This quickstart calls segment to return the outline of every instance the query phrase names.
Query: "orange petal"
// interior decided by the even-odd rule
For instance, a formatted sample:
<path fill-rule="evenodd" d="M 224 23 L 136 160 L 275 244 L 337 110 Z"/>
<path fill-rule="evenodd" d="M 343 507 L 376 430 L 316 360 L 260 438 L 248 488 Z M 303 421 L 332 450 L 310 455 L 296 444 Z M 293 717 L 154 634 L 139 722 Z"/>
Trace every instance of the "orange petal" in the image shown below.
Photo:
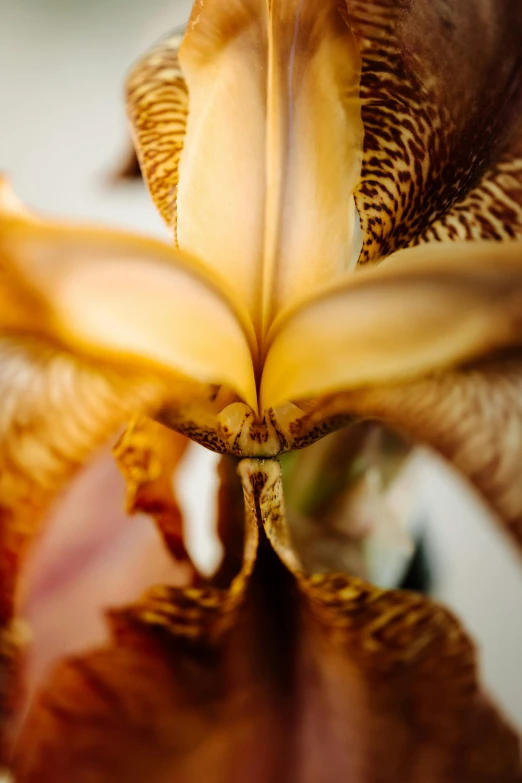
<path fill-rule="evenodd" d="M 309 781 L 329 783 L 340 780 L 415 783 L 423 779 L 433 782 L 518 783 L 521 773 L 518 740 L 479 693 L 474 650 L 458 623 L 446 610 L 415 594 L 382 591 L 347 576 L 306 576 L 296 561 L 284 520 L 279 465 L 274 461 L 245 460 L 240 468 L 245 494 L 247 536 L 243 570 L 226 591 L 213 588 L 194 590 L 154 589 L 138 605 L 112 615 L 112 647 L 66 662 L 56 673 L 31 714 L 16 751 L 17 779 L 24 783 L 39 781 L 158 781 L 188 783 L 199 781 Z M 286 567 L 257 534 L 260 524 Z"/>
<path fill-rule="evenodd" d="M 127 510 L 129 514 L 148 513 L 154 518 L 168 548 L 172 555 L 178 559 L 189 559 L 183 541 L 183 525 L 182 514 L 173 487 L 173 475 L 185 451 L 189 441 L 181 435 L 150 419 L 142 418 L 133 420 L 114 448 L 114 456 L 126 481 L 127 491 Z"/>
<path fill-rule="evenodd" d="M 345 390 L 412 379 L 476 359 L 492 350 L 522 344 L 522 242 L 483 242 L 424 246 L 398 253 L 376 268 L 364 269 L 283 314 L 272 330 L 272 340 L 264 366 L 261 388 L 261 403 L 264 408 Z"/>

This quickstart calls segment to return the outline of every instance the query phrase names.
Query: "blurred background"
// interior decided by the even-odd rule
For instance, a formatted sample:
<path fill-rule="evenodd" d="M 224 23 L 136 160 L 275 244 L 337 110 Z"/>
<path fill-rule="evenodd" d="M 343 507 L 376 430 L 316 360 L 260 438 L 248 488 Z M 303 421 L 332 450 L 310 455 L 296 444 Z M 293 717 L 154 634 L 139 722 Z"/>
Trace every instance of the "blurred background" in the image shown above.
<path fill-rule="evenodd" d="M 168 235 L 141 182 L 115 183 L 114 176 L 128 157 L 131 145 L 124 112 L 123 83 L 126 71 L 138 55 L 163 34 L 184 24 L 191 8 L 188 0 L 0 0 L 0 170 L 8 175 L 18 196 L 32 208 L 52 216 L 88 220 L 154 234 L 168 240 Z M 435 457 L 421 452 L 416 461 L 416 481 L 421 507 L 431 509 L 426 521 L 426 548 L 433 575 L 432 593 L 457 613 L 478 644 L 484 682 L 506 714 L 522 728 L 522 565 L 477 498 Z M 211 525 L 214 456 L 194 446 L 179 480 L 183 503 L 193 521 L 190 546 L 202 564 L 211 567 L 219 553 L 203 522 Z"/>

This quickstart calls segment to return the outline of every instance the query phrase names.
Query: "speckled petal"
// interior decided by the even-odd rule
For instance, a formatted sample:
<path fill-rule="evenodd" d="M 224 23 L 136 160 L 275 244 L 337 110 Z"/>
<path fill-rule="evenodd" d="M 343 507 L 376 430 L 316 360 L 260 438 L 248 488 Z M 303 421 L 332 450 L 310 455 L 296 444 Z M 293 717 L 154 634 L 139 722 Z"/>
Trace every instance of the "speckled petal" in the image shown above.
<path fill-rule="evenodd" d="M 361 390 L 331 401 L 328 416 L 339 415 L 340 411 L 354 415 L 383 421 L 417 442 L 433 447 L 468 479 L 488 503 L 518 544 L 522 546 L 522 351 L 518 350 L 507 357 L 494 359 L 465 368 L 407 384 Z"/>
<path fill-rule="evenodd" d="M 142 172 L 156 206 L 170 229 L 176 234 L 176 205 L 179 161 L 184 142 L 188 111 L 188 90 L 180 68 L 178 54 L 183 35 L 176 35 L 165 38 L 136 63 L 127 80 L 127 106 L 134 137 L 136 151 Z"/>
<path fill-rule="evenodd" d="M 506 201 L 520 205 L 520 189 L 499 175 L 520 120 L 522 105 L 522 5 L 514 0 L 346 0 L 350 20 L 361 48 L 363 66 L 361 88 L 365 134 L 362 180 L 355 194 L 365 237 L 360 262 L 375 261 L 417 240 L 435 223 L 441 239 L 445 232 L 440 222 L 449 210 L 453 210 L 447 229 L 451 234 L 466 232 L 466 223 L 473 224 L 472 234 L 482 236 L 481 216 L 495 228 L 486 237 L 520 235 L 520 213 L 505 210 Z M 481 204 L 463 201 L 487 173 L 497 181 L 484 195 L 477 191 Z M 459 210 L 455 206 L 461 203 L 467 214 L 459 227 Z"/>
<path fill-rule="evenodd" d="M 57 671 L 33 709 L 17 747 L 17 779 L 22 783 L 111 783 L 115 780 L 163 783 L 245 783 L 336 783 L 347 780 L 351 783 L 519 783 L 521 771 L 517 738 L 480 694 L 474 649 L 459 624 L 446 610 L 415 594 L 382 591 L 347 576 L 311 576 L 303 573 L 293 553 L 284 517 L 280 469 L 277 461 L 244 460 L 239 467 L 245 495 L 247 531 L 243 568 L 228 589 L 153 590 L 138 604 L 111 616 L 112 644 L 105 649 L 67 661 Z"/>

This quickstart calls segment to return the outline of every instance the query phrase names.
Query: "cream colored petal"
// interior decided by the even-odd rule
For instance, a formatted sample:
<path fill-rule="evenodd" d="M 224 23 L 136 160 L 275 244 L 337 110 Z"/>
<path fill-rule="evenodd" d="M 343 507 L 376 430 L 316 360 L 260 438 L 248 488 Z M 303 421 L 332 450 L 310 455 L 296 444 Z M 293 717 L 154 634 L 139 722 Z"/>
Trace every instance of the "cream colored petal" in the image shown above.
<path fill-rule="evenodd" d="M 512 0 L 366 0 L 350 0 L 345 4 L 362 53 L 363 69 L 361 92 L 365 138 L 362 177 L 355 195 L 364 237 L 360 263 L 376 261 L 423 238 L 521 238 L 520 175 L 507 162 L 513 159 L 510 135 L 520 127 L 522 88 L 522 4 Z"/>
<path fill-rule="evenodd" d="M 97 229 L 54 226 L 26 219 L 4 216 L 0 223 L 0 331 L 44 336 L 55 340 L 80 354 L 119 366 L 127 365 L 141 370 L 154 369 L 169 374 L 182 374 L 200 382 L 229 385 L 254 408 L 256 400 L 252 361 L 247 334 L 248 324 L 243 328 L 240 318 L 219 287 L 199 266 L 158 242 Z"/>
<path fill-rule="evenodd" d="M 189 90 L 189 116 L 179 168 L 177 195 L 177 237 L 180 248 L 210 262 L 226 276 L 253 313 L 260 334 L 283 304 L 348 269 L 352 256 L 352 239 L 355 215 L 353 192 L 359 176 L 363 135 L 358 96 L 360 63 L 353 37 L 334 0 L 278 0 L 268 4 L 263 0 L 221 3 L 216 0 L 197 1 L 179 57 Z"/>
<path fill-rule="evenodd" d="M 265 168 L 267 29 L 267 14 L 264 0 L 222 2 L 209 0 L 195 5 L 180 53 L 180 61 L 189 89 L 189 112 L 183 151 L 180 160 L 177 196 L 177 240 L 181 251 L 192 253 L 220 270 L 253 313 L 262 283 L 263 233 L 265 197 Z"/>
<path fill-rule="evenodd" d="M 362 270 L 343 283 L 317 296 L 285 315 L 275 324 L 262 378 L 261 393 L 262 407 L 274 407 L 285 402 L 363 386 L 407 380 L 472 359 L 495 348 L 522 343 L 522 244 L 514 242 L 461 245 L 439 245 L 404 251 L 376 269 Z"/>

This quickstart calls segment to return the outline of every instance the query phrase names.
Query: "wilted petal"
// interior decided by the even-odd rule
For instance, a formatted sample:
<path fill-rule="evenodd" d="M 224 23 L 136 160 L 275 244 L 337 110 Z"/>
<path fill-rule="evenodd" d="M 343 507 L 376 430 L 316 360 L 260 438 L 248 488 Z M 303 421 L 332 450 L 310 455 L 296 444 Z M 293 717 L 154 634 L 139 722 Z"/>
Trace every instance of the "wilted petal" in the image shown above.
<path fill-rule="evenodd" d="M 419 239 L 425 230 L 465 197 L 479 183 L 484 174 L 501 159 L 519 121 L 522 97 L 522 6 L 515 0 L 415 0 L 347 0 L 349 17 L 361 48 L 363 66 L 361 88 L 365 134 L 362 180 L 355 195 L 365 237 L 361 262 L 376 260 Z M 485 220 L 495 223 L 495 233 L 486 232 L 487 237 L 506 236 L 510 231 L 498 231 L 498 224 L 511 225 L 520 237 L 520 217 L 500 214 L 507 199 L 502 194 L 505 185 L 510 199 L 514 193 L 497 168 L 497 186 L 487 188 L 474 205 L 466 204 L 465 223 L 471 207 L 472 220 L 478 228 L 483 212 Z M 454 211 L 450 225 L 455 226 L 459 210 Z"/>
<path fill-rule="evenodd" d="M 250 460 L 240 466 L 246 501 L 247 537 L 243 570 L 228 589 L 153 590 L 136 606 L 112 615 L 113 646 L 67 662 L 59 669 L 31 715 L 17 749 L 18 779 L 21 783 L 143 781 L 194 783 L 201 781 L 312 783 L 445 782 L 518 783 L 521 773 L 517 739 L 481 696 L 477 685 L 474 650 L 450 613 L 421 597 L 406 593 L 383 592 L 347 576 L 307 577 L 294 557 L 285 523 L 278 462 Z M 269 547 L 265 532 L 289 570 L 284 567 Z M 265 526 L 258 545 L 258 526 Z"/>
<path fill-rule="evenodd" d="M 474 359 L 495 349 L 522 344 L 522 242 L 501 243 L 485 242 L 456 245 L 438 243 L 405 251 L 376 268 L 361 271 L 291 311 L 274 324 L 272 340 L 265 363 L 261 388 L 261 404 L 265 408 L 346 389 L 411 379 Z"/>

